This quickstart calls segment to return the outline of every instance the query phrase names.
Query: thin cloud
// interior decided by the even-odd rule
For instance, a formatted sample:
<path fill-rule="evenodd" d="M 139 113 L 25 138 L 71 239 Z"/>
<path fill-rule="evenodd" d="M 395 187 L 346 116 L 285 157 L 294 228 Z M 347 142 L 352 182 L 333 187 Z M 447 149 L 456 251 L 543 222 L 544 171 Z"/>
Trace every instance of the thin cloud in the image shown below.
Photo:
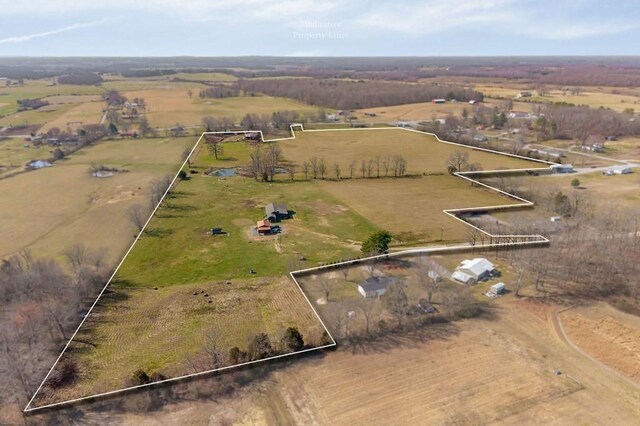
<path fill-rule="evenodd" d="M 101 24 L 106 21 L 104 20 L 85 23 L 78 23 L 64 27 L 48 31 L 19 36 L 14 36 L 2 39 L 0 39 L 0 44 L 15 43 L 20 43 L 32 40 L 33 39 L 41 38 L 50 36 L 65 32 L 71 31 L 83 28 L 92 27 Z"/>

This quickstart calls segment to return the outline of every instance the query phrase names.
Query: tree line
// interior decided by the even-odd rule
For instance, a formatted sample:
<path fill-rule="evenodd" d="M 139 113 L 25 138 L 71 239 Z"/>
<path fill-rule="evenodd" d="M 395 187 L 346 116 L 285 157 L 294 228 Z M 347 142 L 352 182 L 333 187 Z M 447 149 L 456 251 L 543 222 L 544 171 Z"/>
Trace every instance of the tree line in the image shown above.
<path fill-rule="evenodd" d="M 301 171 L 304 175 L 305 179 L 324 179 L 328 177 L 334 178 L 338 180 L 345 178 L 354 179 L 358 171 L 361 178 L 402 177 L 406 176 L 407 170 L 407 162 L 405 158 L 399 155 L 390 156 L 376 156 L 370 159 L 352 160 L 344 170 L 337 161 L 329 165 L 324 158 L 312 157 L 308 160 L 303 162 L 301 166 Z"/>
<path fill-rule="evenodd" d="M 411 84 L 365 80 L 354 81 L 319 79 L 264 79 L 260 80 L 240 80 L 235 83 L 237 87 L 245 91 L 258 92 L 273 96 L 292 98 L 308 104 L 339 109 L 356 109 L 412 103 L 427 102 L 435 98 L 455 99 L 463 101 L 484 99 L 482 93 L 458 86 L 437 84 Z"/>

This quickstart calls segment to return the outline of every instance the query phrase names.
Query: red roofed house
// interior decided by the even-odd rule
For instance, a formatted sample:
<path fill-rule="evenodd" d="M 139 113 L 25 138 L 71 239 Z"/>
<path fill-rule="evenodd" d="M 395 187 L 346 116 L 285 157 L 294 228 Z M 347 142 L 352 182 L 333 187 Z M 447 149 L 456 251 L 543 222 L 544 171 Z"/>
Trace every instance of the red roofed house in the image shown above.
<path fill-rule="evenodd" d="M 256 229 L 259 235 L 266 235 L 270 234 L 272 229 L 272 225 L 270 221 L 267 219 L 263 219 L 259 221 L 258 220 L 256 227 Z"/>

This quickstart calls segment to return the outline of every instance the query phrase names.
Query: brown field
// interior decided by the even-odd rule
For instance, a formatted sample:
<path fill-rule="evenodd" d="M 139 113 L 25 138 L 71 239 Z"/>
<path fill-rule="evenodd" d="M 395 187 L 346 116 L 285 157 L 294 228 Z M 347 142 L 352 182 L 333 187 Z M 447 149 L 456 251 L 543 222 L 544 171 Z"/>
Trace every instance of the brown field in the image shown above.
<path fill-rule="evenodd" d="M 411 178 L 397 179 L 345 179 L 338 182 L 332 181 L 322 182 L 323 189 L 352 209 L 378 226 L 395 234 L 398 239 L 407 242 L 439 240 L 441 233 L 446 241 L 462 241 L 466 234 L 466 226 L 441 212 L 445 209 L 509 204 L 513 201 L 490 191 L 473 188 L 466 182 L 446 174 L 447 160 L 452 153 L 459 150 L 469 150 L 471 161 L 480 163 L 486 169 L 522 168 L 540 165 L 536 163 L 438 142 L 432 136 L 396 129 L 379 131 L 365 130 L 325 132 L 296 132 L 296 139 L 279 142 L 287 159 L 300 164 L 313 156 L 324 158 L 329 166 L 328 177 L 333 176 L 333 162 L 340 164 L 343 176 L 349 176 L 348 166 L 351 160 L 370 159 L 377 155 L 382 156 L 401 154 L 408 160 L 408 171 L 417 175 Z M 359 164 L 353 174 L 360 177 Z M 423 176 L 423 172 L 436 175 Z"/>
<path fill-rule="evenodd" d="M 39 131 L 42 132 L 46 132 L 50 129 L 56 127 L 62 130 L 66 130 L 71 127 L 67 123 L 74 122 L 81 122 L 84 124 L 98 124 L 100 121 L 106 104 L 100 100 L 98 101 L 88 101 L 72 107 L 54 119 L 48 121 Z"/>
<path fill-rule="evenodd" d="M 287 276 L 277 279 L 260 279 L 235 281 L 228 284 L 224 281 L 190 285 L 142 289 L 118 289 L 112 301 L 108 294 L 104 302 L 92 313 L 76 340 L 98 342 L 98 347 L 94 349 L 80 343 L 73 343 L 69 351 L 80 364 L 83 378 L 73 385 L 58 390 L 50 396 L 38 399 L 38 404 L 57 402 L 127 387 L 127 380 L 134 371 L 140 368 L 149 374 L 160 372 L 169 378 L 206 370 L 206 368 L 192 366 L 187 360 L 195 357 L 203 347 L 207 335 L 216 335 L 225 355 L 232 346 L 246 347 L 248 337 L 263 331 L 273 339 L 289 326 L 298 327 L 308 345 L 317 345 L 324 330 L 298 288 Z"/>
<path fill-rule="evenodd" d="M 204 86 L 190 84 L 169 83 L 147 90 L 127 91 L 123 93 L 130 99 L 137 97 L 145 99 L 147 106 L 147 116 L 151 125 L 162 127 L 172 126 L 178 123 L 189 126 L 200 125 L 202 118 L 206 116 L 223 117 L 231 117 L 239 121 L 248 113 L 266 114 L 270 116 L 273 112 L 287 110 L 295 110 L 302 113 L 316 111 L 317 108 L 284 98 L 275 98 L 267 96 L 229 98 L 219 99 L 201 99 L 198 95 L 199 90 Z M 188 96 L 188 90 L 192 90 L 192 98 Z"/>
<path fill-rule="evenodd" d="M 363 129 L 345 131 L 296 132 L 296 139 L 279 142 L 287 159 L 300 164 L 314 156 L 325 159 L 329 167 L 329 175 L 333 174 L 331 166 L 336 162 L 341 166 L 343 176 L 348 176 L 348 165 L 355 159 L 358 163 L 354 175 L 359 176 L 359 163 L 362 159 L 369 160 L 376 156 L 401 155 L 407 160 L 408 173 L 442 173 L 447 171 L 447 161 L 450 155 L 457 151 L 469 151 L 470 162 L 479 162 L 485 170 L 510 169 L 532 167 L 544 167 L 544 164 L 476 150 L 468 147 L 437 142 L 435 137 L 421 133 L 398 129 L 375 130 Z"/>
<path fill-rule="evenodd" d="M 4 257 L 24 249 L 31 249 L 35 255 L 58 257 L 75 243 L 81 242 L 91 248 L 106 247 L 109 251 L 109 259 L 115 261 L 132 241 L 133 231 L 126 218 L 126 209 L 136 203 L 147 203 L 146 189 L 152 180 L 166 174 L 174 174 L 178 167 L 181 153 L 195 142 L 192 138 L 179 139 L 165 139 L 105 141 L 77 152 L 62 162 L 58 162 L 52 167 L 21 174 L 12 178 L 0 180 L 0 240 L 0 257 Z M 103 179 L 92 177 L 88 171 L 93 162 L 126 169 L 130 172 Z"/>
<path fill-rule="evenodd" d="M 340 182 L 326 182 L 323 188 L 357 213 L 367 218 L 377 226 L 390 232 L 401 240 L 440 241 L 441 230 L 444 241 L 464 241 L 469 227 L 445 214 L 441 210 L 448 209 L 513 204 L 514 201 L 491 191 L 472 187 L 466 182 L 454 177 L 443 175 L 412 178 L 401 181 L 386 179 L 379 181 L 368 179 L 347 180 Z"/>
<path fill-rule="evenodd" d="M 631 160 L 638 162 L 640 162 L 640 137 L 626 137 L 621 139 L 618 141 L 607 142 L 605 155 L 609 155 L 611 157 L 616 159 Z"/>
<path fill-rule="evenodd" d="M 451 114 L 456 116 L 460 116 L 465 108 L 470 114 L 473 109 L 473 105 L 468 104 L 468 102 L 460 102 L 454 103 L 448 102 L 444 104 L 434 104 L 430 102 L 399 105 L 356 110 L 351 116 L 356 116 L 358 121 L 367 122 L 413 121 L 430 120 L 434 118 L 443 118 Z M 492 108 L 499 103 L 495 101 L 488 100 L 482 105 Z M 365 115 L 365 113 L 376 113 L 375 117 Z"/>
<path fill-rule="evenodd" d="M 574 308 L 564 312 L 559 316 L 568 338 L 576 345 L 594 358 L 640 384 L 640 322 L 640 318 L 630 314 L 626 314 L 604 303 L 598 303 L 590 306 Z"/>
<path fill-rule="evenodd" d="M 581 185 L 581 191 L 595 199 L 599 200 L 599 204 L 603 206 L 609 206 L 613 203 L 615 205 L 636 206 L 640 200 L 640 176 L 637 169 L 634 173 L 623 175 L 605 176 L 599 171 L 592 173 L 582 174 L 575 176 L 570 175 L 564 176 L 549 176 L 542 177 L 543 180 L 559 186 L 564 192 L 574 190 L 571 186 L 571 181 L 575 178 L 579 178 Z"/>

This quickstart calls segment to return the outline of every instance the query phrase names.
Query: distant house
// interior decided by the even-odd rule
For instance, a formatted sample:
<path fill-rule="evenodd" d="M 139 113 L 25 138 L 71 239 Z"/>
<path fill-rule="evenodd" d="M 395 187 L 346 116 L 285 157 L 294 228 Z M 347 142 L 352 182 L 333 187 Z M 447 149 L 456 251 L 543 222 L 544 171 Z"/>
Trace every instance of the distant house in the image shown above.
<path fill-rule="evenodd" d="M 479 102 L 476 100 L 471 100 L 470 99 L 469 104 L 474 105 Z"/>
<path fill-rule="evenodd" d="M 123 138 L 130 137 L 137 138 L 138 136 L 138 131 L 136 130 L 131 130 L 127 131 L 123 131 L 119 132 L 119 135 Z"/>
<path fill-rule="evenodd" d="M 286 204 L 282 204 L 268 203 L 265 208 L 265 216 L 269 221 L 274 222 L 278 222 L 284 219 L 288 219 L 292 216 L 287 208 Z"/>
<path fill-rule="evenodd" d="M 338 118 L 336 114 L 329 114 L 327 115 L 326 116 L 326 120 L 329 121 L 337 121 Z"/>
<path fill-rule="evenodd" d="M 491 262 L 484 258 L 475 258 L 470 260 L 466 259 L 461 262 L 452 275 L 455 280 L 468 285 L 474 284 L 479 281 L 489 278 L 495 272 L 495 267 Z"/>
<path fill-rule="evenodd" d="M 531 97 L 532 95 L 533 94 L 529 91 L 522 91 L 518 93 L 516 97 L 519 98 Z"/>
<path fill-rule="evenodd" d="M 442 104 L 446 103 L 446 99 L 440 98 L 434 98 L 436 99 L 432 99 L 432 103 L 435 104 Z"/>
<path fill-rule="evenodd" d="M 634 173 L 631 167 L 624 165 L 618 165 L 610 168 L 602 172 L 602 174 L 606 176 L 619 175 Z"/>
<path fill-rule="evenodd" d="M 592 135 L 587 138 L 585 142 L 581 147 L 582 150 L 594 152 L 605 152 L 605 144 L 606 138 L 601 135 Z"/>
<path fill-rule="evenodd" d="M 574 171 L 573 166 L 570 164 L 555 164 L 550 166 L 552 173 L 573 173 Z"/>
<path fill-rule="evenodd" d="M 260 138 L 260 133 L 258 132 L 245 132 L 244 137 L 248 140 L 259 140 Z"/>
<path fill-rule="evenodd" d="M 51 163 L 46 161 L 40 160 L 36 161 L 34 161 L 28 164 L 28 167 L 34 169 L 38 169 L 46 167 L 51 167 L 52 165 Z"/>
<path fill-rule="evenodd" d="M 473 136 L 473 141 L 476 142 L 487 142 L 487 138 L 486 136 L 481 134 L 478 134 Z"/>
<path fill-rule="evenodd" d="M 358 291 L 363 297 L 368 298 L 372 298 L 379 297 L 385 294 L 386 290 L 390 285 L 399 281 L 398 277 L 380 277 L 374 276 L 367 279 L 361 282 L 358 286 Z"/>
<path fill-rule="evenodd" d="M 272 226 L 271 222 L 267 219 L 263 219 L 263 220 L 258 221 L 256 225 L 256 229 L 259 235 L 267 235 L 271 234 L 273 226 Z"/>

